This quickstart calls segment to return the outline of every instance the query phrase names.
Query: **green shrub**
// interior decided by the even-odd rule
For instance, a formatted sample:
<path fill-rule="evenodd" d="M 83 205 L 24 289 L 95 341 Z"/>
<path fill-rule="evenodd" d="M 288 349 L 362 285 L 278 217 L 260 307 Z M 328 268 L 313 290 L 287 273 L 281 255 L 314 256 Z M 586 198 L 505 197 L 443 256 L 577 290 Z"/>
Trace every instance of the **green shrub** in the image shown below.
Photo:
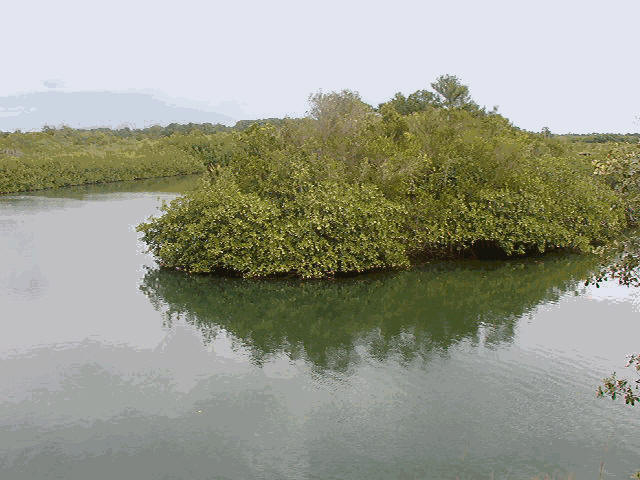
<path fill-rule="evenodd" d="M 179 198 L 164 208 L 165 214 L 137 227 L 143 232 L 143 239 L 164 266 L 194 272 L 228 271 L 239 272 L 247 276 L 262 276 L 292 273 L 304 278 L 317 277 L 342 272 L 356 272 L 387 267 L 402 267 L 408 264 L 400 222 L 404 214 L 404 209 L 385 199 L 375 187 L 333 183 L 329 182 L 308 186 L 302 193 L 279 202 L 264 198 L 255 193 L 243 193 L 232 179 L 223 176 L 208 186 Z"/>
<path fill-rule="evenodd" d="M 85 132 L 65 128 L 60 130 L 49 129 L 43 132 L 29 133 L 11 133 L 0 140 L 0 193 L 6 193 L 54 188 L 65 186 L 187 174 L 202 172 L 206 169 L 202 159 L 168 142 L 148 139 L 121 138 L 102 132 Z"/>
<path fill-rule="evenodd" d="M 313 95 L 309 118 L 283 120 L 278 126 L 256 124 L 241 132 L 223 133 L 205 140 L 211 184 L 166 206 L 164 215 L 140 226 L 144 240 L 163 265 L 193 272 L 230 271 L 253 277 L 283 274 L 311 277 L 406 266 L 410 259 L 427 256 L 478 255 L 506 256 L 560 249 L 586 251 L 626 228 L 622 199 L 598 176 L 594 176 L 591 161 L 575 154 L 559 141 L 520 131 L 499 115 L 425 106 L 421 111 L 404 116 L 386 105 L 377 113 L 352 92 Z"/>
<path fill-rule="evenodd" d="M 414 183 L 410 213 L 414 221 L 413 227 L 418 243 L 415 248 L 440 251 L 453 249 L 459 251 L 480 246 L 494 246 L 508 255 L 532 250 L 540 252 L 561 248 L 585 251 L 593 244 L 604 241 L 625 226 L 618 196 L 601 181 L 593 176 L 590 162 L 562 151 L 560 147 L 540 140 L 531 135 L 514 129 L 502 117 L 474 118 L 462 111 L 454 112 L 433 111 L 409 116 L 409 131 L 422 150 L 428 153 L 429 162 Z"/>
<path fill-rule="evenodd" d="M 252 277 L 291 274 L 305 278 L 387 268 L 398 268 L 424 257 L 471 255 L 501 257 L 561 249 L 585 251 L 605 242 L 637 220 L 640 201 L 637 195 L 638 155 L 637 146 L 598 144 L 577 147 L 564 138 L 523 132 L 494 111 L 488 112 L 470 99 L 468 88 L 453 76 L 442 76 L 432 85 L 434 92 L 420 90 L 406 97 L 400 93 L 375 110 L 352 91 L 311 95 L 309 116 L 297 119 L 270 119 L 240 122 L 232 129 L 219 125 L 172 125 L 141 130 L 46 128 L 41 132 L 4 134 L 0 136 L 0 193 L 203 172 L 208 172 L 201 188 L 167 205 L 162 216 L 140 225 L 144 240 L 163 265 L 192 272 L 227 271 Z"/>

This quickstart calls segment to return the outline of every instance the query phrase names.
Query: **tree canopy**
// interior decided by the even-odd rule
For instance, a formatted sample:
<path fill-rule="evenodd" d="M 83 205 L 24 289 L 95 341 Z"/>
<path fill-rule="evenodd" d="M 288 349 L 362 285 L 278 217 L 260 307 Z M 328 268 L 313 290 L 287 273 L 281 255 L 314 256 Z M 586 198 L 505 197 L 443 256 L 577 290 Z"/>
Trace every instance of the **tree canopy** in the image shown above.
<path fill-rule="evenodd" d="M 209 174 L 207 185 L 164 206 L 164 214 L 139 226 L 144 240 L 163 266 L 190 272 L 230 272 L 252 277 L 289 274 L 306 278 L 391 268 L 403 268 L 423 258 L 463 256 L 497 257 L 538 253 L 558 249 L 589 251 L 593 246 L 604 242 L 626 227 L 625 199 L 608 184 L 604 176 L 593 175 L 592 162 L 578 155 L 561 142 L 519 130 L 499 114 L 488 115 L 471 100 L 468 89 L 456 77 L 445 75 L 433 82 L 435 93 L 421 91 L 404 99 L 398 95 L 375 110 L 350 90 L 311 95 L 308 116 L 276 123 L 257 123 L 242 131 L 223 132 L 201 137 Z M 407 108 L 409 97 L 421 109 Z"/>

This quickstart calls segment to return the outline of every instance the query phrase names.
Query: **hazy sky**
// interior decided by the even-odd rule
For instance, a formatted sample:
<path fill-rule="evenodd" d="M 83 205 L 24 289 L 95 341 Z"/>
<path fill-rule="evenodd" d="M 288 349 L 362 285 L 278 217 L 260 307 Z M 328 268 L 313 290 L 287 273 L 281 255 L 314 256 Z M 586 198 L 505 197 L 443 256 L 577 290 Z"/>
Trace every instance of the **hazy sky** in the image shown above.
<path fill-rule="evenodd" d="M 454 73 L 470 86 L 473 97 L 482 105 L 499 105 L 499 111 L 523 128 L 538 130 L 547 124 L 553 132 L 640 131 L 640 37 L 638 27 L 640 0 L 566 0 L 382 1 L 191 1 L 80 0 L 2 1 L 0 37 L 1 51 L 0 96 L 52 88 L 70 91 L 99 90 L 157 92 L 183 106 L 218 106 L 223 113 L 245 118 L 304 114 L 308 94 L 317 90 L 353 89 L 359 91 L 365 100 L 375 105 L 399 91 L 406 93 L 425 87 L 440 73 Z"/>

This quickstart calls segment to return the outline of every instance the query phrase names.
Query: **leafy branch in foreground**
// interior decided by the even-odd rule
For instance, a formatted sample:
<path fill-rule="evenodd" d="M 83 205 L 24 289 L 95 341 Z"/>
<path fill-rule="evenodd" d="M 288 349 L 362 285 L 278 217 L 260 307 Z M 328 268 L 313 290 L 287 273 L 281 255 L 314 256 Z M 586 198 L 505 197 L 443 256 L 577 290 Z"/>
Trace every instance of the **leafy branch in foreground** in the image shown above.
<path fill-rule="evenodd" d="M 603 379 L 603 384 L 598 389 L 597 393 L 598 397 L 609 397 L 613 400 L 619 397 L 623 397 L 627 405 L 635 405 L 635 403 L 640 401 L 640 378 L 634 381 L 617 378 L 615 371 L 611 376 Z M 640 373 L 640 354 L 634 354 L 629 356 L 629 360 L 626 366 L 635 369 L 637 373 Z"/>
<path fill-rule="evenodd" d="M 636 236 L 627 236 L 626 238 L 613 240 L 605 246 L 601 246 L 593 249 L 593 253 L 600 257 L 601 268 L 595 274 L 585 281 L 585 286 L 594 285 L 599 288 L 601 283 L 608 280 L 615 280 L 621 285 L 629 287 L 640 287 L 640 239 Z"/>
<path fill-rule="evenodd" d="M 600 155 L 593 160 L 594 174 L 604 179 L 620 197 L 625 206 L 627 217 L 631 225 L 636 225 L 639 219 L 638 214 L 640 207 L 640 143 L 638 144 L 615 144 L 609 147 Z"/>
<path fill-rule="evenodd" d="M 640 287 L 640 238 L 632 237 L 624 241 L 614 241 L 606 248 L 600 248 L 599 252 L 602 256 L 600 271 L 584 283 L 586 285 L 594 285 L 598 288 L 603 281 L 610 280 L 616 280 L 621 285 L 629 287 Z M 640 401 L 639 391 L 640 379 L 631 382 L 626 379 L 618 378 L 615 371 L 610 376 L 603 379 L 597 390 L 597 397 L 609 397 L 613 400 L 621 396 L 627 405 L 634 405 Z M 634 368 L 636 372 L 640 372 L 640 354 L 631 354 L 626 366 Z M 613 254 L 618 259 L 610 261 Z"/>
<path fill-rule="evenodd" d="M 633 228 L 638 226 L 640 207 L 640 144 L 615 144 L 600 150 L 593 161 L 594 175 L 603 179 L 616 192 L 620 205 L 624 208 L 628 225 Z M 598 249 L 597 253 L 603 256 L 603 266 L 598 274 L 586 283 L 593 283 L 598 287 L 601 282 L 607 280 L 616 280 L 622 285 L 640 287 L 640 239 L 632 236 L 621 241 L 614 241 Z M 615 261 L 610 261 L 610 256 L 617 257 Z"/>

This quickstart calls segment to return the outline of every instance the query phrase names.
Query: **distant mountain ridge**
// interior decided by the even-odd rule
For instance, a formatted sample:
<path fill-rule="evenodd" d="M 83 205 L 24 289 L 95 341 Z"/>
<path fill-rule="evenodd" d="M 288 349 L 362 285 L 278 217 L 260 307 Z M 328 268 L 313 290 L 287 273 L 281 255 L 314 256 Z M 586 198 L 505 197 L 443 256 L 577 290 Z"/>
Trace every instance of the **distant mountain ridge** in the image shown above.
<path fill-rule="evenodd" d="M 234 123 L 234 118 L 217 112 L 173 105 L 150 94 L 142 93 L 120 93 L 103 91 L 75 92 L 45 91 L 0 97 L 0 131 L 13 131 L 19 129 L 25 131 L 40 130 L 44 125 L 55 126 L 66 125 L 75 128 L 84 128 L 105 127 L 114 128 L 126 126 L 133 128 L 142 128 L 154 125 L 167 125 L 171 123 L 221 123 L 229 125 Z"/>

